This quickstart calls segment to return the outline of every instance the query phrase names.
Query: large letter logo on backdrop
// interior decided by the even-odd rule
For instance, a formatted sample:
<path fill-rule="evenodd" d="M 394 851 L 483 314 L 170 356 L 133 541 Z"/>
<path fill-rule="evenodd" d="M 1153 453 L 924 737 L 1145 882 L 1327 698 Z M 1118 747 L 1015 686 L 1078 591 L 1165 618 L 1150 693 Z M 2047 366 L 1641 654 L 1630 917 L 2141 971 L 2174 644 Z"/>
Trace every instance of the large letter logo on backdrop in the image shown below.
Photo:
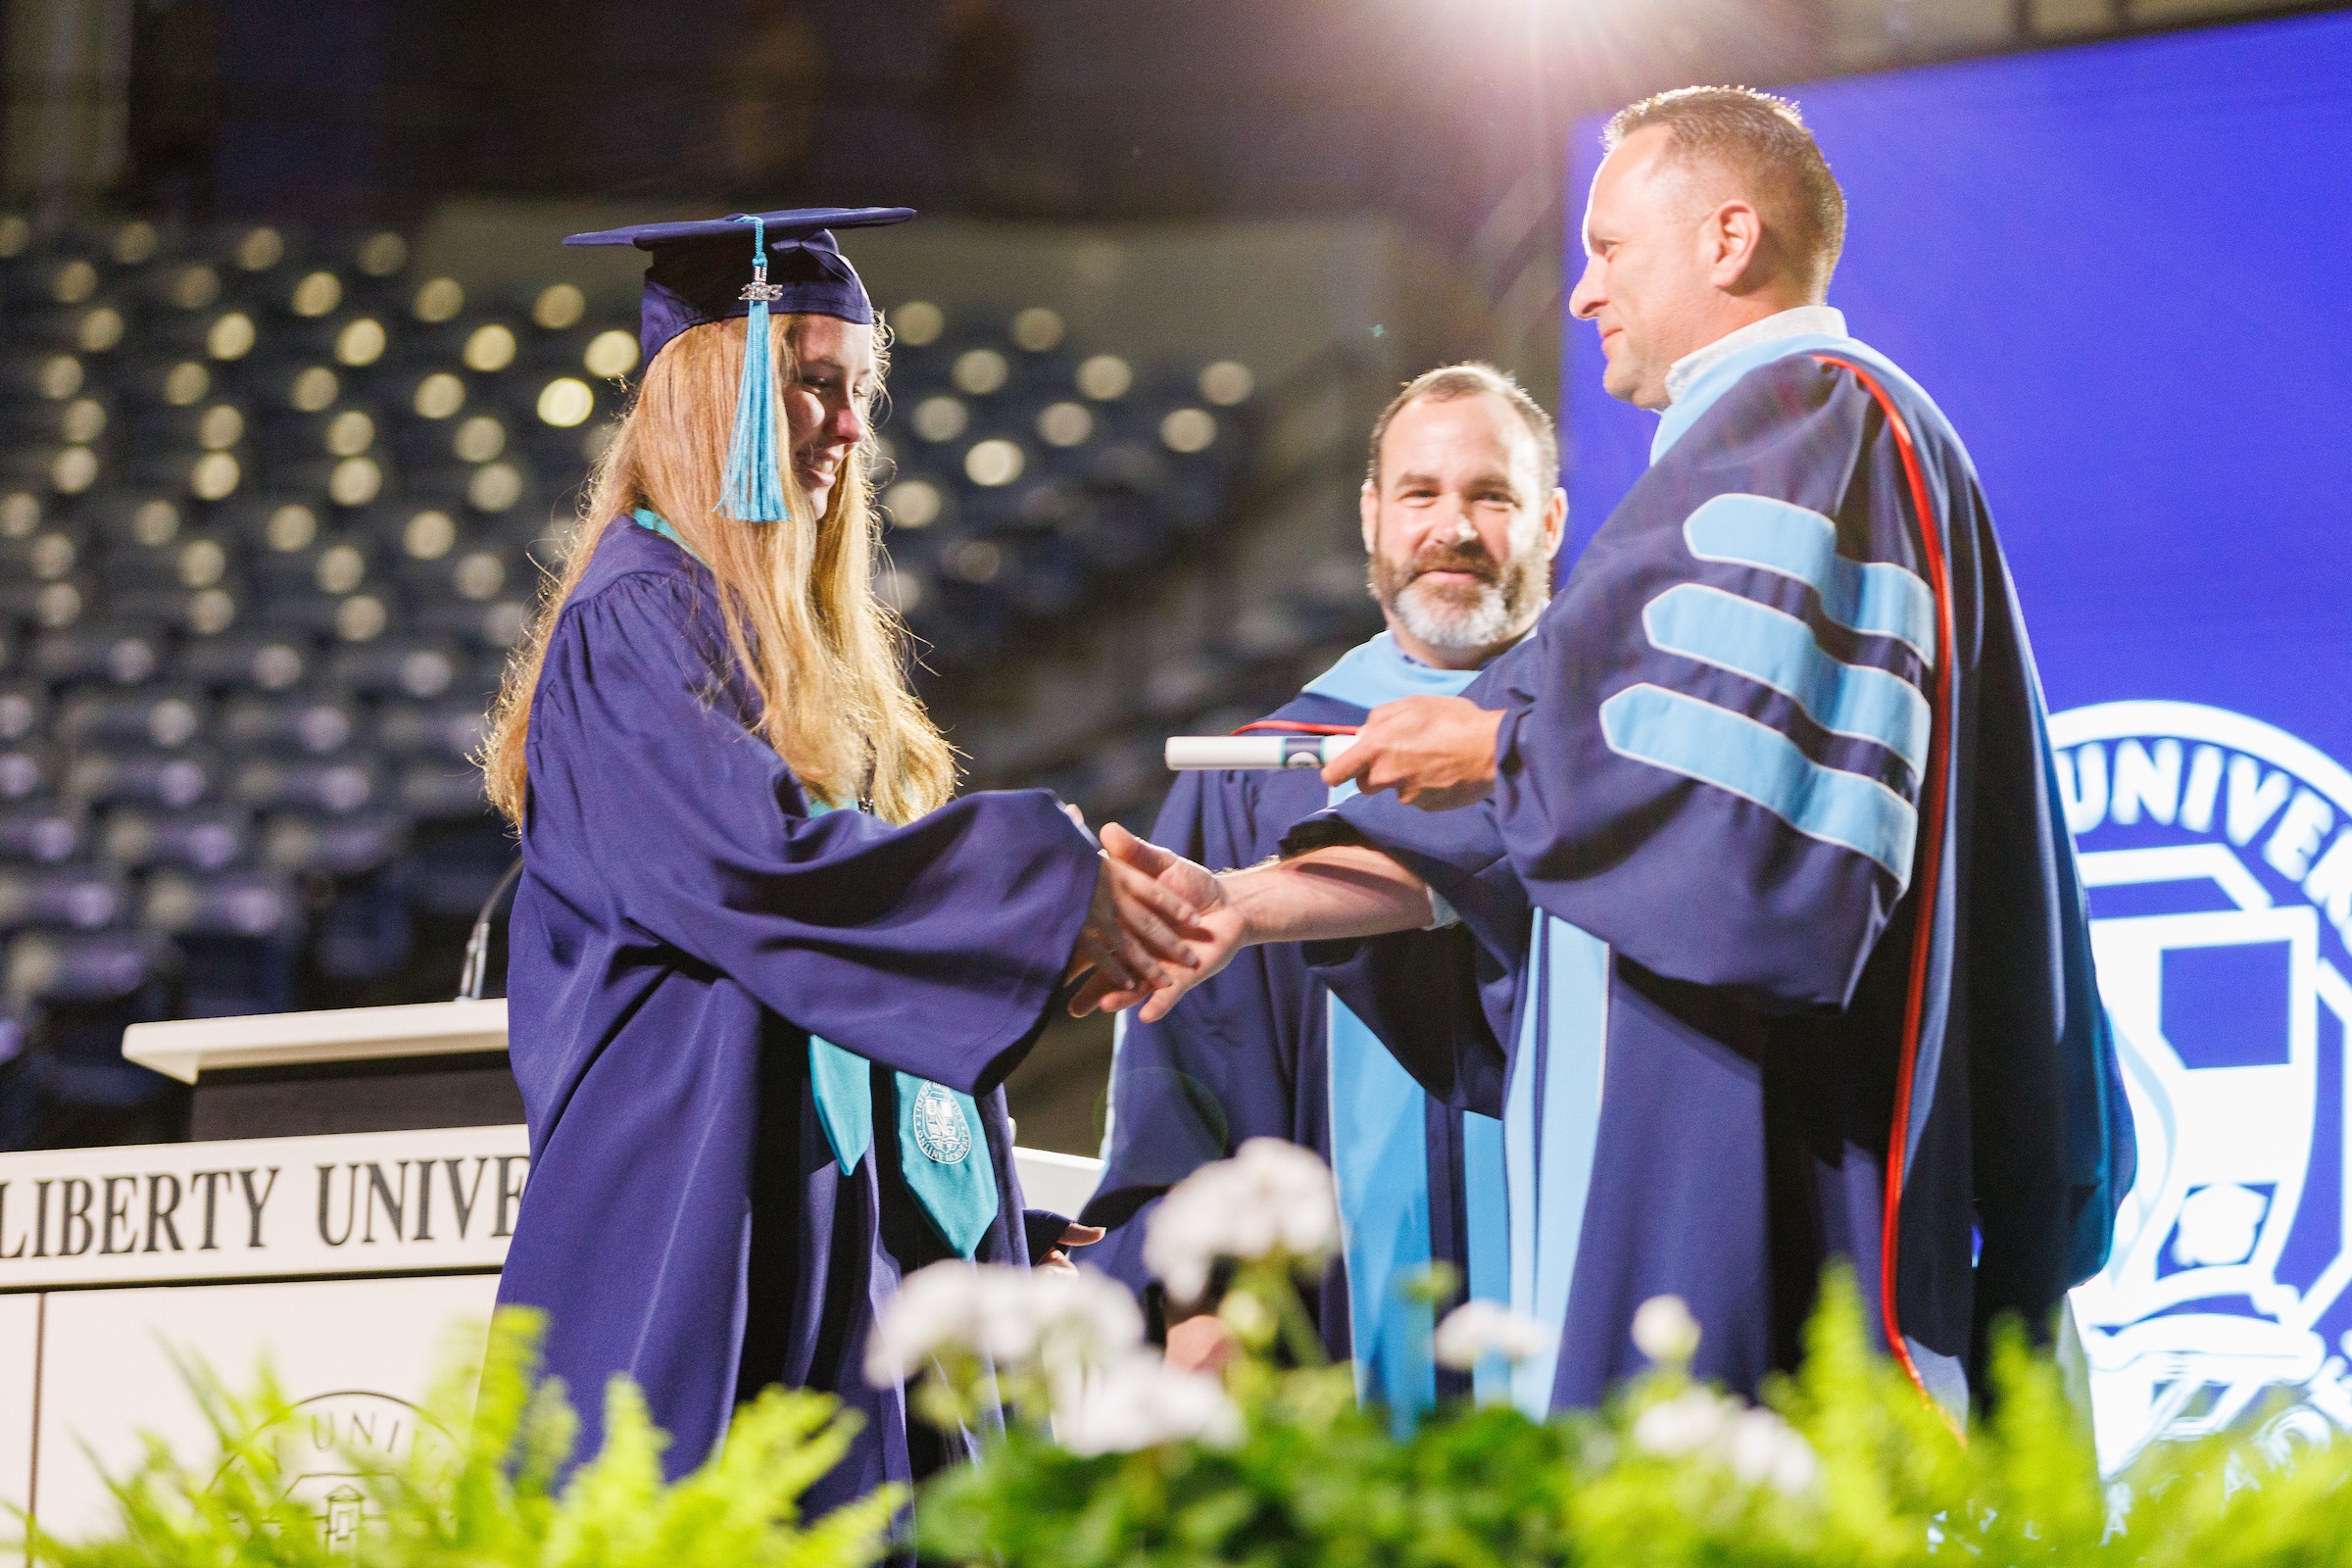
<path fill-rule="evenodd" d="M 2274 1441 L 2352 1425 L 2352 1164 L 2347 1163 L 2347 1046 L 2352 1010 L 2352 773 L 2308 744 L 2266 724 L 2218 709 L 2173 702 L 2126 702 L 2075 710 L 2051 718 L 2061 787 L 2090 896 L 2099 981 L 2117 1035 L 2141 1155 L 2137 1178 L 2122 1208 L 2110 1266 L 2073 1296 L 2092 1373 L 2094 1419 L 2102 1467 L 2113 1471 L 2154 1438 L 2198 1436 L 2241 1417 L 2275 1388 L 2295 1390 L 2297 1402 L 2271 1425 Z"/>

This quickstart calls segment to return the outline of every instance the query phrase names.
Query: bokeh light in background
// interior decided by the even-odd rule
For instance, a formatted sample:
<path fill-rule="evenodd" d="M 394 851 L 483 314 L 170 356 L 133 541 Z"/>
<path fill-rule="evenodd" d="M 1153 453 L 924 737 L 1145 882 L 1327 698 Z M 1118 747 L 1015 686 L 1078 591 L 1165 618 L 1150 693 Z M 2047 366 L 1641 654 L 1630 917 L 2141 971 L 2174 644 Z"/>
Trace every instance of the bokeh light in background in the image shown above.
<path fill-rule="evenodd" d="M 594 394 L 586 383 L 574 377 L 564 376 L 548 382 L 537 399 L 537 416 L 548 424 L 562 428 L 573 427 L 585 421 L 595 410 Z"/>
<path fill-rule="evenodd" d="M 589 341 L 581 363 L 591 375 L 606 378 L 620 377 L 635 368 L 641 354 L 639 339 L 635 333 L 619 329 L 611 329 L 599 333 Z"/>

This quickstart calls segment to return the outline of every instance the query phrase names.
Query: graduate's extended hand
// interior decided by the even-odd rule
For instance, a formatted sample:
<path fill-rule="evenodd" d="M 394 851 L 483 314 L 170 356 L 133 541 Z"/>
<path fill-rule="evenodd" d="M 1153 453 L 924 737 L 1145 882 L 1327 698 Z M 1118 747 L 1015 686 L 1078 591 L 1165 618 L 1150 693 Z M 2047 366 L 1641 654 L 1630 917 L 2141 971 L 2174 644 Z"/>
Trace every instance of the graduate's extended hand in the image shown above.
<path fill-rule="evenodd" d="M 1149 1023 L 1163 1018 L 1187 991 L 1223 969 L 1244 942 L 1245 923 L 1219 879 L 1200 865 L 1139 838 L 1113 823 L 1104 825 L 1102 840 L 1107 858 L 1152 880 L 1193 912 L 1185 930 L 1187 956 L 1162 965 L 1162 974 L 1150 984 L 1121 987 L 1097 974 L 1070 1004 L 1073 1014 L 1081 1015 L 1096 1008 L 1112 1012 L 1141 1004 L 1140 1020 Z"/>
<path fill-rule="evenodd" d="M 1093 972 L 1086 983 L 1089 992 L 1100 986 L 1117 994 L 1144 995 L 1174 982 L 1176 973 L 1196 962 L 1196 956 L 1186 939 L 1197 918 L 1197 909 L 1176 891 L 1148 872 L 1105 854 L 1098 857 L 1099 877 L 1090 907 L 1064 975 L 1065 981 Z M 1074 998 L 1070 1008 L 1075 1016 L 1086 1012 Z"/>
<path fill-rule="evenodd" d="M 1068 1255 L 1067 1249 L 1094 1245 L 1102 1241 L 1106 1233 L 1103 1228 L 1071 1222 L 1064 1228 L 1058 1245 L 1049 1251 L 1046 1258 L 1036 1264 L 1036 1268 L 1076 1274 L 1078 1268 Z"/>
<path fill-rule="evenodd" d="M 1405 804 L 1433 811 L 1456 808 L 1487 797 L 1494 780 L 1496 737 L 1502 715 L 1458 697 L 1416 696 L 1374 707 L 1352 745 L 1322 769 L 1323 782 L 1333 787 L 1351 780 L 1366 794 L 1393 789 Z"/>

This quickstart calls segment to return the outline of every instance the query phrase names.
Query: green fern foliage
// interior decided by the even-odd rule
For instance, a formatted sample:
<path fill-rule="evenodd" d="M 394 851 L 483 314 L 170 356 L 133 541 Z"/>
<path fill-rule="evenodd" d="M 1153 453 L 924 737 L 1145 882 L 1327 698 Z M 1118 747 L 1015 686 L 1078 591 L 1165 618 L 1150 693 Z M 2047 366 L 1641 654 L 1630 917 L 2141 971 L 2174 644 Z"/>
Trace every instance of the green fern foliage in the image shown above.
<path fill-rule="evenodd" d="M 2149 1452 L 2126 1475 L 2101 1482 L 2086 1422 L 2053 1359 L 2009 1332 L 1995 1346 L 1987 1405 L 1963 1427 L 1870 1345 L 1863 1300 L 1848 1277 L 1827 1279 L 1801 1371 L 1767 1388 L 1764 1410 L 1745 1410 L 1666 1364 L 1638 1380 L 1603 1411 L 1538 1423 L 1506 1407 L 1441 1409 L 1399 1441 L 1384 1422 L 1296 1388 L 1325 1372 L 1276 1372 L 1261 1363 L 1227 1375 L 1247 1414 L 1246 1438 L 1229 1450 L 1187 1444 L 1082 1460 L 1036 1433 L 1014 1429 L 973 1468 L 935 1478 L 917 1499 L 917 1538 L 935 1561 L 1024 1568 L 2352 1568 L 2352 1441 L 2337 1438 L 2285 1448 L 2239 1432 Z"/>
<path fill-rule="evenodd" d="M 365 1491 L 366 1527 L 331 1541 L 309 1502 L 292 1495 L 298 1413 L 268 1376 L 240 1395 L 199 1366 L 185 1369 L 217 1451 L 190 1462 L 150 1442 L 140 1464 L 113 1484 L 117 1522 L 92 1540 L 30 1542 L 40 1568 L 862 1568 L 895 1547 L 961 1568 L 2352 1568 L 2352 1442 L 2266 1410 L 2233 1432 L 2147 1452 L 2123 1476 L 2101 1479 L 2085 1422 L 2054 1360 L 2012 1332 L 1997 1338 L 1985 1406 L 1960 1425 L 1871 1347 L 1862 1298 L 1846 1277 L 1826 1283 L 1801 1371 L 1774 1383 L 1754 1409 L 1694 1382 L 1671 1355 L 1600 1411 L 1538 1422 L 1507 1406 L 1449 1405 L 1398 1436 L 1382 1413 L 1357 1406 L 1348 1369 L 1289 1364 L 1248 1349 L 1224 1373 L 1243 1422 L 1234 1441 L 1164 1442 L 1123 1452 L 1072 1453 L 1033 1415 L 1008 1421 L 976 1463 L 935 1476 L 915 1499 L 911 1541 L 892 1534 L 907 1498 L 894 1490 L 810 1520 L 805 1494 L 848 1449 L 855 1421 L 825 1395 L 772 1390 L 739 1413 L 723 1449 L 691 1475 L 664 1480 L 662 1436 L 626 1381 L 608 1388 L 603 1451 L 571 1466 L 578 1424 L 561 1387 L 537 1378 L 535 1319 L 504 1313 L 491 1325 L 480 1374 L 466 1353 L 427 1404 L 435 1433 L 395 1462 L 345 1455 Z"/>
<path fill-rule="evenodd" d="M 192 1465 L 150 1439 L 139 1466 L 110 1483 L 120 1518 L 112 1532 L 76 1544 L 37 1535 L 26 1544 L 39 1568 L 861 1568 L 881 1558 L 904 1494 L 893 1488 L 812 1521 L 803 1519 L 800 1498 L 847 1450 L 858 1419 L 818 1393 L 773 1390 L 740 1411 L 721 1449 L 698 1470 L 669 1484 L 660 1464 L 666 1439 L 652 1425 L 641 1395 L 623 1379 L 607 1390 L 604 1449 L 566 1474 L 579 1424 L 560 1384 L 537 1379 L 538 1318 L 510 1310 L 494 1319 L 478 1377 L 461 1344 L 428 1405 L 424 1431 L 451 1435 L 440 1443 L 422 1438 L 396 1463 L 357 1452 L 345 1456 L 365 1494 L 365 1525 L 349 1539 L 332 1540 L 311 1504 L 290 1494 L 289 1453 L 300 1433 L 295 1410 L 266 1372 L 251 1396 L 234 1395 L 204 1367 L 183 1368 L 215 1440 L 216 1452 Z"/>

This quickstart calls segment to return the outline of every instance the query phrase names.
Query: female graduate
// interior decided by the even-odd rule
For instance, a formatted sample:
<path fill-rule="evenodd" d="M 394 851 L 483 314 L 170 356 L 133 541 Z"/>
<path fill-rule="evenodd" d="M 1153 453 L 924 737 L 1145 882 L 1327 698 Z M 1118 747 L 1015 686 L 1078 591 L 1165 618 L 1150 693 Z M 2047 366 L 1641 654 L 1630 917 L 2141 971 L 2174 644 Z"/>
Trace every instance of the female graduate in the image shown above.
<path fill-rule="evenodd" d="M 511 1058 L 527 1106 L 532 1165 L 499 1298 L 548 1314 L 545 1361 L 582 1407 L 581 1455 L 596 1450 L 607 1380 L 628 1374 L 672 1441 L 664 1461 L 674 1476 L 709 1454 L 737 1403 L 772 1383 L 828 1390 L 864 1415 L 854 1451 L 808 1499 L 813 1510 L 936 1468 L 956 1443 L 907 1421 L 903 1388 L 869 1389 L 859 1372 L 868 1326 L 905 1272 L 946 1256 L 1028 1262 L 1002 1082 L 1034 1039 L 1065 979 L 1090 966 L 1135 979 L 1156 971 L 1145 946 L 1114 931 L 1122 914 L 1154 931 L 1149 886 L 1108 860 L 1046 792 L 981 794 L 951 803 L 952 756 L 904 683 L 897 626 L 872 592 L 879 529 L 868 495 L 869 410 L 882 375 L 873 309 L 827 228 L 903 221 L 906 209 L 796 212 L 579 235 L 566 243 L 634 244 L 653 253 L 643 295 L 643 384 L 604 457 L 532 636 L 513 663 L 484 760 L 492 801 L 519 828 L 523 861 L 510 937 Z"/>

